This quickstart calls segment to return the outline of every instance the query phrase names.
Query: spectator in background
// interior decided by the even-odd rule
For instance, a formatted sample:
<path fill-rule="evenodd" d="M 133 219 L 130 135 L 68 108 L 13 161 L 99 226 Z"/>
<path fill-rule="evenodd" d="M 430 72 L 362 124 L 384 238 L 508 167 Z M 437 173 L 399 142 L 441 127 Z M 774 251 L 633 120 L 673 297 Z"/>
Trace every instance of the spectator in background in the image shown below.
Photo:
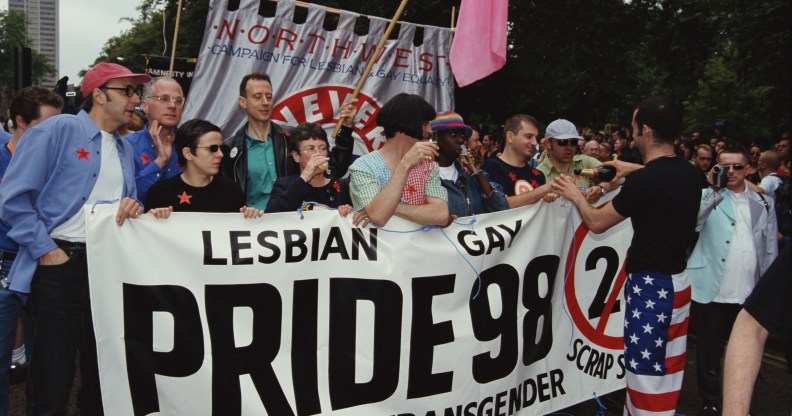
<path fill-rule="evenodd" d="M 692 131 L 690 136 L 693 142 L 694 142 L 694 146 L 698 146 L 699 144 L 703 144 L 703 141 L 702 136 L 700 131 Z"/>
<path fill-rule="evenodd" d="M 601 151 L 600 150 L 601 145 L 597 141 L 592 139 L 587 142 L 584 146 L 583 154 L 591 157 L 597 159 L 599 159 Z"/>
<path fill-rule="evenodd" d="M 781 164 L 779 167 L 778 172 L 779 176 L 784 177 L 790 177 L 790 172 L 788 167 L 787 167 L 790 160 L 790 141 L 789 132 L 783 134 L 779 141 L 775 145 L 775 149 L 779 156 L 781 160 Z"/>
<path fill-rule="evenodd" d="M 678 145 L 678 150 L 677 154 L 683 158 L 684 160 L 689 161 L 692 159 L 694 151 L 694 143 L 692 139 L 682 137 Z"/>
<path fill-rule="evenodd" d="M 174 177 L 182 172 L 174 142 L 177 127 L 181 120 L 185 100 L 180 84 L 171 77 L 160 77 L 153 79 L 144 86 L 141 108 L 148 116 L 148 122 L 142 129 L 126 136 L 125 140 L 131 144 L 134 150 L 135 178 L 139 200 L 145 201 L 149 188 L 159 180 Z"/>
<path fill-rule="evenodd" d="M 277 212 L 296 211 L 306 202 L 310 201 L 328 208 L 337 208 L 341 216 L 346 216 L 353 208 L 345 202 L 348 197 L 343 195 L 341 183 L 332 176 L 328 177 L 324 175 L 329 164 L 329 145 L 327 134 L 321 126 L 314 123 L 303 123 L 293 129 L 289 138 L 291 150 L 291 155 L 300 167 L 301 173 L 281 178 L 276 181 L 265 212 Z M 313 210 L 316 204 L 310 204 L 303 209 Z"/>
<path fill-rule="evenodd" d="M 186 168 L 182 173 L 157 182 L 150 188 L 145 203 L 146 210 L 157 218 L 168 218 L 171 212 L 214 212 L 218 213 L 241 212 L 247 218 L 260 217 L 264 212 L 245 205 L 244 197 L 238 185 L 232 181 L 217 175 L 223 156 L 222 135 L 219 127 L 207 121 L 195 119 L 184 123 L 176 133 L 175 141 L 176 153 L 180 164 Z"/>
<path fill-rule="evenodd" d="M 713 153 L 712 149 L 709 145 L 703 144 L 696 147 L 693 163 L 698 169 L 701 174 L 702 185 L 703 189 L 709 187 L 707 176 L 712 165 L 713 157 Z"/>
<path fill-rule="evenodd" d="M 0 222 L 0 394 L 0 415 L 7 415 L 9 404 L 9 382 L 12 371 L 24 371 L 27 359 L 25 344 L 27 336 L 27 315 L 24 310 L 23 301 L 17 294 L 8 289 L 8 276 L 19 249 L 18 243 L 8 236 L 9 228 L 4 222 Z M 0 184 L 15 150 L 24 132 L 50 117 L 61 113 L 63 99 L 56 93 L 48 89 L 36 86 L 22 88 L 10 102 L 10 116 L 15 122 L 16 127 L 13 135 L 8 142 L 0 145 Z"/>
<path fill-rule="evenodd" d="M 754 184 L 758 184 L 761 179 L 758 170 L 758 164 L 762 149 L 758 144 L 752 144 L 749 149 L 750 162 L 747 168 L 748 171 L 747 180 Z"/>
<path fill-rule="evenodd" d="M 471 133 L 472 129 L 466 125 L 459 114 L 452 112 L 439 113 L 431 123 L 432 132 L 437 132 L 439 152 L 437 159 L 442 186 L 448 191 L 448 206 L 451 215 L 460 217 L 509 209 L 508 202 L 499 185 L 491 183 L 484 172 L 471 165 L 462 165 L 460 156 L 465 137 Z"/>
<path fill-rule="evenodd" d="M 473 166 L 477 169 L 481 169 L 483 162 L 481 151 L 482 144 L 481 144 L 479 132 L 475 129 L 473 129 L 470 137 L 466 140 L 465 145 L 468 157 L 470 158 Z"/>
<path fill-rule="evenodd" d="M 536 119 L 528 115 L 518 114 L 507 119 L 504 125 L 505 144 L 503 153 L 499 156 L 486 160 L 483 166 L 491 180 L 501 185 L 507 197 L 510 208 L 532 204 L 542 199 L 550 191 L 550 186 L 546 183 L 544 175 L 539 170 L 532 168 L 529 164 L 536 149 L 538 134 L 538 123 Z"/>
<path fill-rule="evenodd" d="M 434 108 L 418 95 L 402 93 L 390 99 L 377 114 L 376 121 L 378 126 L 382 127 L 387 140 L 381 148 L 357 159 L 351 166 L 350 193 L 354 208 L 358 211 L 353 218 L 353 224 L 365 226 L 371 222 L 378 226 L 383 226 L 395 215 L 418 224 L 446 226 L 450 220 L 447 201 L 447 191 L 441 186 L 438 166 L 434 160 L 439 154 L 437 144 L 426 140 L 432 135 L 430 123 L 436 116 Z"/>
<path fill-rule="evenodd" d="M 763 194 L 771 198 L 775 198 L 776 190 L 782 185 L 782 180 L 778 175 L 777 171 L 780 164 L 780 159 L 777 153 L 773 150 L 769 150 L 761 153 L 758 160 L 757 167 L 757 172 L 760 179 L 758 184 L 747 182 L 747 186 L 755 192 Z"/>
<path fill-rule="evenodd" d="M 613 151 L 611 143 L 605 142 L 604 142 L 600 144 L 600 155 L 599 153 L 598 160 L 602 162 L 611 161 L 612 157 Z"/>

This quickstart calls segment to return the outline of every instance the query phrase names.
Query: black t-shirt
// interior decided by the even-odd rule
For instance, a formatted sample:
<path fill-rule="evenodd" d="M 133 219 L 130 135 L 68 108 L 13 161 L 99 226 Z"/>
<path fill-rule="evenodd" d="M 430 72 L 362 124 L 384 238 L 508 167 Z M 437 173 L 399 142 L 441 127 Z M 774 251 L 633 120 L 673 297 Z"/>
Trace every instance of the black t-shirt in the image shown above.
<path fill-rule="evenodd" d="M 146 212 L 153 208 L 173 207 L 174 212 L 213 212 L 217 213 L 238 212 L 245 204 L 244 196 L 239 185 L 232 181 L 217 175 L 213 179 L 206 187 L 194 187 L 187 184 L 182 180 L 182 175 L 177 175 L 170 178 L 157 181 L 149 190 L 144 204 Z"/>
<path fill-rule="evenodd" d="M 498 157 L 492 157 L 484 162 L 482 168 L 489 176 L 490 181 L 495 182 L 501 185 L 504 193 L 508 196 L 520 195 L 545 184 L 545 177 L 543 173 L 536 169 L 527 166 L 521 167 L 516 167 L 506 163 Z"/>
<path fill-rule="evenodd" d="M 619 194 L 615 196 L 612 202 L 614 208 L 620 215 L 631 218 L 634 235 L 627 254 L 626 272 L 652 271 L 667 274 L 679 274 L 686 268 L 686 251 L 692 242 L 701 198 L 701 177 L 698 168 L 678 157 L 662 157 L 647 164 L 645 168 L 638 170 L 627 176 Z"/>

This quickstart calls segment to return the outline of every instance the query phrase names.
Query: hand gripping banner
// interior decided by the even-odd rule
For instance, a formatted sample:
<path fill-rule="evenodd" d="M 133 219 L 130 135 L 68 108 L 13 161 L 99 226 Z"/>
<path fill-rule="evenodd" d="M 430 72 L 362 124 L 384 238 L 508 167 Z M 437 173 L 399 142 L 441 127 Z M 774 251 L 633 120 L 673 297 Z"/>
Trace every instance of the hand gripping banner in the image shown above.
<path fill-rule="evenodd" d="M 245 115 L 238 105 L 240 80 L 246 75 L 255 72 L 266 72 L 272 79 L 275 105 L 272 116 L 273 121 L 293 126 L 302 122 L 320 123 L 330 133 L 337 122 L 340 106 L 350 97 L 360 77 L 369 77 L 359 95 L 358 113 L 354 130 L 356 139 L 355 154 L 361 155 L 379 148 L 385 138 L 375 122 L 377 112 L 388 99 L 402 92 L 417 94 L 423 97 L 440 112 L 454 109 L 454 81 L 448 60 L 452 34 L 450 29 L 428 26 L 423 28 L 423 39 L 415 39 L 416 25 L 401 22 L 397 40 L 388 40 L 381 56 L 375 56 L 375 50 L 389 20 L 368 16 L 368 33 L 362 36 L 355 33 L 356 14 L 342 10 L 336 30 L 324 30 L 325 8 L 310 4 L 305 23 L 298 24 L 293 21 L 295 6 L 294 0 L 280 0 L 274 17 L 261 17 L 258 12 L 260 1 L 241 0 L 238 10 L 228 11 L 226 1 L 220 0 L 212 3 L 207 19 L 203 41 L 183 119 L 202 118 L 221 126 L 225 137 L 229 137 L 245 123 Z M 377 60 L 370 73 L 363 74 L 368 61 Z"/>
<path fill-rule="evenodd" d="M 165 221 L 145 215 L 117 227 L 114 206 L 101 206 L 87 215 L 90 286 L 105 414 L 117 415 L 399 415 L 403 416 L 536 415 L 549 413 L 622 387 L 625 373 L 622 342 L 625 309 L 622 293 L 624 256 L 633 231 L 626 221 L 602 235 L 590 234 L 581 223 L 573 207 L 557 202 L 459 220 L 447 228 L 425 229 L 394 217 L 384 228 L 356 228 L 334 211 L 273 214 L 247 221 L 239 214 L 203 214 L 175 213 Z"/>

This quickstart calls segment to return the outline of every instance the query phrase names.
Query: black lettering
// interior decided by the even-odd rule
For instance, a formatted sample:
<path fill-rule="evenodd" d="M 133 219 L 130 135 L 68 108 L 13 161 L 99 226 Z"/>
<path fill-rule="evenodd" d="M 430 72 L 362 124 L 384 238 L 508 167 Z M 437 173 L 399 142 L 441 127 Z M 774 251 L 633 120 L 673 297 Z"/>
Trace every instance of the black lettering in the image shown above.
<path fill-rule="evenodd" d="M 537 375 L 537 386 L 538 396 L 541 403 L 548 400 L 551 398 L 548 392 L 549 388 L 548 373 L 541 373 Z"/>
<path fill-rule="evenodd" d="M 367 244 L 364 238 L 363 233 L 364 230 L 360 228 L 352 228 L 352 260 L 358 260 L 361 245 L 364 253 L 369 261 L 377 261 L 377 244 L 378 240 L 377 233 L 378 230 L 375 228 L 366 230 L 369 232 L 369 243 Z"/>
<path fill-rule="evenodd" d="M 136 416 L 160 412 L 155 376 L 186 377 L 198 371 L 203 363 L 204 351 L 203 334 L 197 301 L 188 289 L 180 286 L 141 286 L 123 283 L 124 332 L 124 342 L 127 371 L 133 410 Z M 153 337 L 153 320 L 151 315 L 155 312 L 166 312 L 172 315 L 174 324 L 173 349 L 169 352 L 154 352 Z"/>
<path fill-rule="evenodd" d="M 494 411 L 495 415 L 500 416 L 504 416 L 503 410 L 506 405 L 506 399 L 505 397 L 507 393 L 506 391 L 502 391 L 502 392 L 497 393 L 495 399 L 495 407 Z"/>
<path fill-rule="evenodd" d="M 204 252 L 203 265 L 227 265 L 227 259 L 223 258 L 213 258 L 213 250 L 211 238 L 211 231 L 202 231 L 202 235 Z"/>
<path fill-rule="evenodd" d="M 295 263 L 304 260 L 307 255 L 308 250 L 305 244 L 307 240 L 306 234 L 300 230 L 284 230 L 285 250 L 286 254 L 285 263 Z M 299 253 L 295 255 L 295 249 Z"/>
<path fill-rule="evenodd" d="M 579 339 L 576 339 L 573 344 L 573 348 L 572 352 L 568 355 L 566 357 L 568 361 L 574 361 L 576 357 L 578 354 L 578 346 L 583 344 L 583 341 Z"/>
<path fill-rule="evenodd" d="M 319 248 L 319 244 L 321 235 L 321 229 L 317 228 L 312 228 L 311 255 L 311 261 L 318 261 Z"/>
<path fill-rule="evenodd" d="M 521 404 L 522 402 L 521 397 L 522 389 L 518 386 L 510 389 L 509 400 L 509 405 L 508 410 L 509 414 L 513 414 L 517 412 L 521 409 Z"/>
<path fill-rule="evenodd" d="M 494 248 L 498 247 L 501 251 L 505 250 L 505 243 L 502 235 L 493 227 L 486 227 L 486 231 L 488 240 L 488 248 L 486 254 L 488 255 L 492 252 Z"/>
<path fill-rule="evenodd" d="M 518 220 L 515 224 L 515 226 L 514 230 L 511 229 L 504 225 L 501 224 L 497 225 L 508 233 L 510 237 L 510 241 L 508 247 L 510 248 L 517 234 L 520 230 L 521 228 L 522 220 Z"/>
<path fill-rule="evenodd" d="M 349 255 L 346 249 L 339 227 L 331 227 L 329 234 L 324 246 L 321 258 L 323 261 L 327 259 L 329 254 L 335 253 L 340 254 L 341 258 L 345 260 L 349 260 Z"/>
<path fill-rule="evenodd" d="M 532 405 L 536 401 L 537 397 L 537 389 L 536 382 L 532 379 L 527 379 L 523 384 L 523 407 L 526 408 Z M 529 386 L 530 388 L 530 396 L 529 393 Z"/>
<path fill-rule="evenodd" d="M 564 375 L 561 369 L 550 370 L 550 381 L 552 392 L 552 396 L 556 398 L 559 394 L 564 396 L 565 392 L 563 387 L 563 383 Z"/>
<path fill-rule="evenodd" d="M 560 261 L 560 257 L 553 255 L 544 255 L 532 259 L 526 267 L 524 275 L 524 284 L 522 298 L 522 305 L 528 309 L 523 320 L 523 365 L 528 366 L 546 357 L 552 346 L 553 339 L 552 326 L 552 306 L 551 302 L 553 293 L 554 283 Z M 545 276 L 547 289 L 543 297 L 539 292 L 539 280 L 543 274 Z M 542 324 L 540 329 L 539 322 L 542 317 Z"/>
<path fill-rule="evenodd" d="M 592 250 L 586 260 L 586 271 L 595 270 L 600 259 L 606 259 L 606 269 L 595 296 L 588 310 L 588 315 L 589 319 L 595 319 L 601 317 L 603 312 L 613 283 L 618 271 L 618 261 L 619 257 L 614 248 L 602 246 Z M 616 312 L 620 311 L 620 301 L 616 300 L 613 306 L 612 312 Z"/>
<path fill-rule="evenodd" d="M 473 296 L 477 290 L 477 285 L 473 287 L 469 306 L 474 337 L 479 341 L 486 342 L 500 338 L 500 351 L 497 356 L 491 357 L 491 351 L 484 352 L 473 357 L 473 377 L 478 383 L 483 384 L 505 377 L 512 372 L 516 365 L 518 357 L 517 344 L 517 296 L 519 285 L 519 277 L 517 271 L 511 266 L 507 264 L 499 264 L 480 273 L 481 289 L 475 300 Z M 501 296 L 500 302 L 502 310 L 498 319 L 492 316 L 488 290 L 491 285 L 498 286 Z"/>
<path fill-rule="evenodd" d="M 258 262 L 266 264 L 271 264 L 277 261 L 280 255 L 280 248 L 275 244 L 268 242 L 266 238 L 277 238 L 277 232 L 273 231 L 264 231 L 259 233 L 257 237 L 257 242 L 263 247 L 270 250 L 273 253 L 269 256 L 258 255 Z"/>
<path fill-rule="evenodd" d="M 417 278 L 412 279 L 412 287 L 413 299 L 408 388 L 407 395 L 408 399 L 431 396 L 437 394 L 452 391 L 453 372 L 432 373 L 435 346 L 452 342 L 455 338 L 451 321 L 433 323 L 432 308 L 433 297 L 453 292 L 455 283 L 455 274 Z"/>
<path fill-rule="evenodd" d="M 319 396 L 317 351 L 318 345 L 318 279 L 295 281 L 294 286 L 292 320 L 292 346 L 291 355 L 292 375 L 297 413 L 299 416 L 321 414 L 321 408 Z"/>
<path fill-rule="evenodd" d="M 398 386 L 400 361 L 401 327 L 403 295 L 398 285 L 392 281 L 359 279 L 335 278 L 330 281 L 329 368 L 329 381 L 330 399 L 333 410 L 341 409 L 384 400 L 392 395 Z M 373 374 L 370 381 L 363 383 L 355 383 L 356 308 L 359 300 L 368 300 L 374 304 L 374 331 Z"/>
<path fill-rule="evenodd" d="M 244 258 L 240 257 L 240 251 L 246 249 L 250 249 L 251 245 L 249 242 L 243 243 L 239 241 L 240 237 L 250 237 L 250 231 L 230 231 L 230 240 L 232 256 L 232 265 L 236 265 L 253 264 L 253 257 L 248 257 Z"/>
<path fill-rule="evenodd" d="M 268 414 L 287 415 L 294 415 L 274 371 L 272 364 L 280 348 L 282 313 L 282 300 L 276 288 L 268 284 L 253 284 L 227 285 L 206 285 L 205 290 L 205 298 L 206 312 L 212 347 L 212 415 L 241 415 L 241 390 L 239 376 L 248 373 Z M 233 312 L 235 307 L 248 307 L 253 311 L 252 328 L 252 340 L 249 345 L 241 347 L 235 345 Z"/>
<path fill-rule="evenodd" d="M 465 238 L 466 236 L 471 235 L 476 236 L 475 232 L 471 230 L 463 230 L 458 233 L 457 238 L 459 243 L 465 250 L 469 255 L 474 256 L 481 256 L 484 252 L 484 247 L 483 243 L 479 239 L 475 239 L 470 242 L 475 248 L 475 250 L 470 246 Z"/>

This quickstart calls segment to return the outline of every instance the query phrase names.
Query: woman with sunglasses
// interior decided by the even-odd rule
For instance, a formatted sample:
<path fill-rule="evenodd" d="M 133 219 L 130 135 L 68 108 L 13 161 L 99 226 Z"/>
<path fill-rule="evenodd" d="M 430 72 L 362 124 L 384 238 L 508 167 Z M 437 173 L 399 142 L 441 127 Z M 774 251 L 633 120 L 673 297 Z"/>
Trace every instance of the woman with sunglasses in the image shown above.
<path fill-rule="evenodd" d="M 239 185 L 229 180 L 217 175 L 223 155 L 221 129 L 215 125 L 205 120 L 195 119 L 184 123 L 177 132 L 175 139 L 179 162 L 184 168 L 184 172 L 168 179 L 157 181 L 149 190 L 144 205 L 148 212 L 158 218 L 167 218 L 171 212 L 214 212 L 218 213 L 235 212 L 242 212 L 245 218 L 260 217 L 264 212 L 245 205 L 245 199 Z"/>

